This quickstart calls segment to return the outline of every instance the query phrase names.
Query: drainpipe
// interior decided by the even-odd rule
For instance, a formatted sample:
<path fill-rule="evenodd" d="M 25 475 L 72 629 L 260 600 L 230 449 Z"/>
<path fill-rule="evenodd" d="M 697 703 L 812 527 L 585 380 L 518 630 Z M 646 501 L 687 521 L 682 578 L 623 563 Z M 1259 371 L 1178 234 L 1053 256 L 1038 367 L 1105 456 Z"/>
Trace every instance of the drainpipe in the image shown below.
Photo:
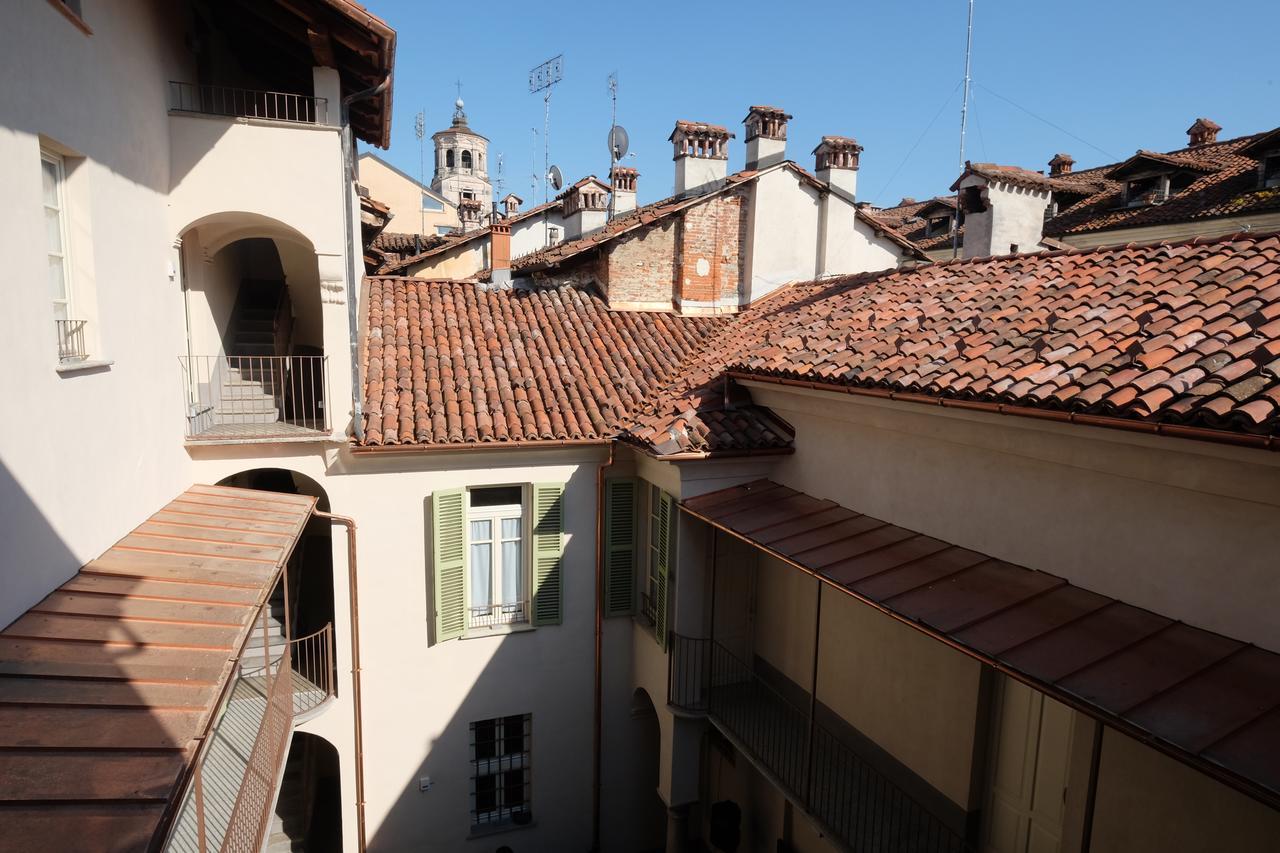
<path fill-rule="evenodd" d="M 342 193 L 344 220 L 344 236 L 347 259 L 347 296 L 351 367 L 353 426 L 354 435 L 358 443 L 363 441 L 364 435 L 359 363 L 358 358 L 358 323 L 359 295 L 353 229 L 352 208 L 355 201 L 354 180 L 354 145 L 349 119 L 349 107 L 353 103 L 374 97 L 386 90 L 392 80 L 389 74 L 377 85 L 343 97 L 340 103 L 340 123 L 342 143 Z"/>
<path fill-rule="evenodd" d="M 366 846 L 363 737 L 362 730 L 361 668 L 359 638 L 359 614 L 357 576 L 356 524 L 352 518 L 315 510 L 314 516 L 345 526 L 347 532 L 348 554 L 348 589 L 350 620 L 352 695 L 354 715 L 355 777 L 358 842 L 357 853 L 364 853 Z"/>
<path fill-rule="evenodd" d="M 594 678 L 592 796 L 592 849 L 593 853 L 600 850 L 601 815 L 602 745 L 602 656 L 604 539 L 603 520 L 604 514 L 605 470 L 614 466 L 614 441 L 609 441 L 607 459 L 597 468 L 596 499 L 595 629 L 594 646 Z"/>

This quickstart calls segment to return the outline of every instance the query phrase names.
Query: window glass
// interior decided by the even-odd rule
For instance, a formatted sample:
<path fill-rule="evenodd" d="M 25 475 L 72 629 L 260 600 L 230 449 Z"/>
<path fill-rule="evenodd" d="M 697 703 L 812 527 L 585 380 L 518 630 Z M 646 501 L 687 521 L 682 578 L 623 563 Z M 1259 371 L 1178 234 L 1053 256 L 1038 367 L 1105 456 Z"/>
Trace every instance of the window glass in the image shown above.
<path fill-rule="evenodd" d="M 522 714 L 471 723 L 472 745 L 472 798 L 471 821 L 473 827 L 528 823 L 531 817 L 531 714 Z"/>
<path fill-rule="evenodd" d="M 423 193 L 421 198 L 422 200 L 422 209 L 428 211 L 443 211 L 443 204 L 429 194 Z"/>
<path fill-rule="evenodd" d="M 71 320 L 70 289 L 68 283 L 64 194 L 64 167 L 61 157 L 47 152 L 42 154 L 42 189 L 47 257 L 48 293 L 53 305 L 55 320 Z"/>
<path fill-rule="evenodd" d="M 469 628 L 483 628 L 528 621 L 524 523 L 524 489 L 520 486 L 474 488 L 469 492 L 468 527 L 469 549 Z"/>
<path fill-rule="evenodd" d="M 491 581 L 493 574 L 492 554 L 493 550 L 492 533 L 492 519 L 472 520 L 469 525 L 471 573 L 471 605 L 473 609 L 486 608 L 492 603 L 491 588 Z"/>

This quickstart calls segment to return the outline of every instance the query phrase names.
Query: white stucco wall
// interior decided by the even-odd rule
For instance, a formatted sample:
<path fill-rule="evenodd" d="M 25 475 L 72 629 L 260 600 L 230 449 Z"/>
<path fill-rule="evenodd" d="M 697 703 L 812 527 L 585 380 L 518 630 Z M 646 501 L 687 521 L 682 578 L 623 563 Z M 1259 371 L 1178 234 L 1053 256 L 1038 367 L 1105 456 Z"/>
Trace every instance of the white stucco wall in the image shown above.
<path fill-rule="evenodd" d="M 963 256 L 967 258 L 1009 254 L 1011 252 L 1039 252 L 1043 230 L 1044 214 L 1049 202 L 1049 191 L 1025 189 L 1004 184 L 993 184 L 976 175 L 967 175 L 958 187 L 960 192 L 971 186 L 982 186 L 987 197 L 987 210 L 980 212 L 966 212 L 964 224 Z"/>
<path fill-rule="evenodd" d="M 743 278 L 744 293 L 739 295 L 745 303 L 765 296 L 784 283 L 814 279 L 818 273 L 820 256 L 820 197 L 817 189 L 802 181 L 794 172 L 780 168 L 762 173 L 753 185 L 748 212 L 748 234 L 749 246 Z"/>
<path fill-rule="evenodd" d="M 511 244 L 512 258 L 520 257 L 547 246 L 547 226 L 558 228 L 563 241 L 565 230 L 561 207 L 557 206 L 535 215 L 530 216 L 512 225 Z"/>
<path fill-rule="evenodd" d="M 0 561 L 0 626 L 8 623 L 190 483 L 189 465 L 182 447 L 183 407 L 176 357 L 185 351 L 182 297 L 174 272 L 179 264 L 165 206 L 171 165 L 166 111 L 167 81 L 191 77 L 178 23 L 166 4 L 124 0 L 110 8 L 86 4 L 94 35 L 85 35 L 48 3 L 17 4 L 7 9 L 0 39 L 7 74 L 0 90 L 0 257 L 4 257 L 7 305 L 0 319 L 0 355 L 8 366 L 0 378 L 6 416 L 0 419 L 0 536 L 5 543 Z M 49 300 L 40 157 L 41 136 L 79 155 L 69 160 L 68 193 L 76 312 L 90 320 L 90 356 L 114 362 L 108 367 L 89 373 L 59 375 L 52 306 Z"/>

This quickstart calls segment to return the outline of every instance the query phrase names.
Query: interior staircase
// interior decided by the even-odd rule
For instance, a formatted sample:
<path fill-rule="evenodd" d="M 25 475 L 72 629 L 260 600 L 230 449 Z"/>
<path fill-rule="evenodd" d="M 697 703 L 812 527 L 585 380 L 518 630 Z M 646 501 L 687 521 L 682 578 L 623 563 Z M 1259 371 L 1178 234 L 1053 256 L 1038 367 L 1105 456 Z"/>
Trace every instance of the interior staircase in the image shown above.
<path fill-rule="evenodd" d="M 277 352 L 277 318 L 280 314 L 282 300 L 289 298 L 283 281 L 245 279 L 241 284 L 232 316 L 236 318 L 226 347 L 227 367 L 221 379 L 219 399 L 215 412 L 216 422 L 225 426 L 280 423 L 284 381 L 281 366 L 273 357 L 285 354 Z"/>
<path fill-rule="evenodd" d="M 304 771 L 305 759 L 304 750 L 295 748 L 290 750 L 263 851 L 263 853 L 305 853 L 307 831 L 310 820 L 309 793 L 306 789 Z"/>

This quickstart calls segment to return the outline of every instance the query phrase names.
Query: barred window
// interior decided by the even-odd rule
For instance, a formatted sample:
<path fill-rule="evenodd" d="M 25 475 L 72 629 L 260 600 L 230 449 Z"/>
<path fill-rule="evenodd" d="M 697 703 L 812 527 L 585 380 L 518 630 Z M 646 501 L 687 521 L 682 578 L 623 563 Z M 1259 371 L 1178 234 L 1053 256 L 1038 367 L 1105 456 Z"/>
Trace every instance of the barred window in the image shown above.
<path fill-rule="evenodd" d="M 473 829 L 506 824 L 527 824 L 531 819 L 530 787 L 531 771 L 531 715 L 524 714 L 473 722 L 470 727 L 472 740 L 472 804 L 471 815 Z"/>

